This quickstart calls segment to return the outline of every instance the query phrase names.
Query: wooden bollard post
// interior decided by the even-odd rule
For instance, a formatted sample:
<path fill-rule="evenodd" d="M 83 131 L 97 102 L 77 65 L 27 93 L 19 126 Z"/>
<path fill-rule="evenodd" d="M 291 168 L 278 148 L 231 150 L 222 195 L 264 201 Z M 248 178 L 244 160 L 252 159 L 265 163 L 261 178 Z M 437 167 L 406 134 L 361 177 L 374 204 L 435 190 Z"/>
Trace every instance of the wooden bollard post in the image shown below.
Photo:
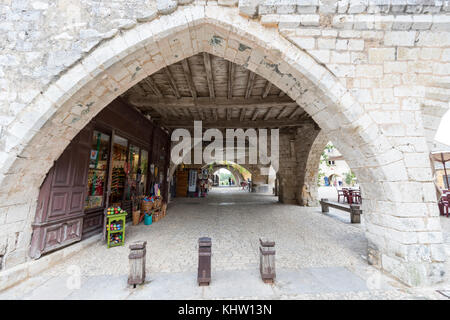
<path fill-rule="evenodd" d="M 266 240 L 259 239 L 260 241 L 260 272 L 263 282 L 268 283 L 274 283 L 276 275 L 275 268 L 275 242 Z"/>
<path fill-rule="evenodd" d="M 320 202 L 321 206 L 322 213 L 328 213 L 329 211 L 329 206 L 325 203 L 329 200 L 326 198 L 322 198 Z"/>
<path fill-rule="evenodd" d="M 133 243 L 129 246 L 130 250 L 129 259 L 129 271 L 128 284 L 133 286 L 135 289 L 137 284 L 144 284 L 146 275 L 145 271 L 146 251 L 146 247 L 147 241 L 139 241 Z"/>
<path fill-rule="evenodd" d="M 350 213 L 351 223 L 360 223 L 360 216 L 362 212 L 361 208 L 360 210 L 360 205 L 358 205 L 350 204 L 350 209 L 351 209 Z"/>
<path fill-rule="evenodd" d="M 209 285 L 211 280 L 211 251 L 212 243 L 211 238 L 207 237 L 203 237 L 198 239 L 199 249 L 198 272 L 198 282 L 199 286 Z"/>

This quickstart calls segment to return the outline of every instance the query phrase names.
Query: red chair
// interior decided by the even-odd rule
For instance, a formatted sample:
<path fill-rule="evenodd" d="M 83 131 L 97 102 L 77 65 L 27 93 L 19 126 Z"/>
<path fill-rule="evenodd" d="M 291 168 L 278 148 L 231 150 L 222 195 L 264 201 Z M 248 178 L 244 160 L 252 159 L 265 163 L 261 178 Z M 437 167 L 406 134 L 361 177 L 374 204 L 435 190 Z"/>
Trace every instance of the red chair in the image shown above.
<path fill-rule="evenodd" d="M 360 190 L 355 190 L 354 192 L 353 190 L 354 202 L 355 203 L 360 204 L 362 201 L 361 194 Z"/>
<path fill-rule="evenodd" d="M 352 204 L 353 202 L 353 195 L 352 190 L 348 189 L 343 189 L 344 194 L 348 204 Z"/>
<path fill-rule="evenodd" d="M 447 217 L 449 216 L 449 214 L 450 208 L 449 210 L 450 204 L 450 193 L 448 193 L 443 197 L 444 211 L 445 212 Z"/>

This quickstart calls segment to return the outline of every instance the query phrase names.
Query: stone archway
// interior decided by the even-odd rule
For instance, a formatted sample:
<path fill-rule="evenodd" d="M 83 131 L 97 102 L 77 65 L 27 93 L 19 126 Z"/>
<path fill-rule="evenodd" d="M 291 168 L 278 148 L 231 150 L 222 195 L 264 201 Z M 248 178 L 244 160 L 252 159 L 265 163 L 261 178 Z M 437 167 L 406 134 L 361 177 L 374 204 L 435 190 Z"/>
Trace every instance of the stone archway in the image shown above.
<path fill-rule="evenodd" d="M 18 262 L 25 261 L 39 187 L 46 173 L 74 136 L 101 110 L 116 97 L 147 76 L 164 67 L 196 53 L 205 51 L 242 65 L 271 81 L 305 109 L 325 133 L 331 137 L 359 178 L 364 192 L 364 218 L 369 246 L 369 261 L 407 283 L 415 285 L 438 281 L 443 277 L 442 259 L 437 258 L 442 250 L 440 229 L 433 184 L 429 179 L 419 180 L 411 178 L 407 170 L 419 167 L 428 172 L 431 168 L 404 156 L 382 132 L 367 111 L 328 69 L 303 50 L 283 38 L 277 30 L 264 27 L 257 22 L 242 17 L 236 8 L 218 8 L 213 6 L 194 5 L 179 8 L 173 13 L 139 25 L 101 44 L 56 80 L 22 111 L 9 126 L 1 141 L 6 147 L 1 156 L 0 198 L 10 217 L 22 219 L 16 230 L 7 230 L 12 233 L 20 232 L 19 245 L 15 255 Z"/>

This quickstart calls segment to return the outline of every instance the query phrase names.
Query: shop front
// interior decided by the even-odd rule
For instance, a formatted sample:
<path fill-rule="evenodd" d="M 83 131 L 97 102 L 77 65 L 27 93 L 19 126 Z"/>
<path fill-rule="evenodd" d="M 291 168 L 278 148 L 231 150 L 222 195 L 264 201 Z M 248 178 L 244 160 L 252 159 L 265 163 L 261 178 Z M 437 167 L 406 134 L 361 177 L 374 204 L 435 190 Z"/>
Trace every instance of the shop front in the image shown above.
<path fill-rule="evenodd" d="M 31 258 L 37 258 L 46 253 L 76 242 L 105 230 L 105 214 L 108 207 L 120 207 L 128 213 L 126 219 L 130 221 L 132 212 L 139 206 L 139 200 L 145 195 L 151 195 L 159 189 L 163 202 L 167 202 L 167 178 L 170 142 L 168 133 L 158 127 L 139 112 L 117 100 L 98 114 L 72 141 L 51 168 L 41 186 L 35 221 L 32 225 L 33 231 L 30 252 Z"/>

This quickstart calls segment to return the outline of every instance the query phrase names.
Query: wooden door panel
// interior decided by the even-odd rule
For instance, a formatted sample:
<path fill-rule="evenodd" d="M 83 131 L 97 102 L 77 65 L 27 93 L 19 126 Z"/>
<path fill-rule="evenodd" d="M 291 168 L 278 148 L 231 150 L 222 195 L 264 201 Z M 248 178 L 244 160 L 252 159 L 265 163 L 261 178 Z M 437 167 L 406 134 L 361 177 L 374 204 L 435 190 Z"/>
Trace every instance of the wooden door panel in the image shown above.
<path fill-rule="evenodd" d="M 74 242 L 75 241 L 81 240 L 82 228 L 82 224 L 83 220 L 84 219 L 80 218 L 75 220 L 67 222 L 68 223 L 63 224 L 63 232 L 62 243 Z"/>
<path fill-rule="evenodd" d="M 73 152 L 73 161 L 78 164 L 74 166 L 73 175 L 74 173 L 72 185 L 74 187 L 84 187 L 87 183 L 87 171 L 89 164 L 89 159 L 90 149 L 86 147 L 81 147 Z"/>
<path fill-rule="evenodd" d="M 50 195 L 50 204 L 48 213 L 46 217 L 47 219 L 48 220 L 60 218 L 60 217 L 65 215 L 66 211 L 67 203 L 67 201 L 69 197 L 69 192 L 67 191 L 52 191 Z"/>
<path fill-rule="evenodd" d="M 86 127 L 76 136 L 54 164 L 43 184 L 40 191 L 39 200 L 35 222 L 33 225 L 33 231 L 32 240 L 30 248 L 30 256 L 33 258 L 38 258 L 44 253 L 49 252 L 62 247 L 68 244 L 81 240 L 83 228 L 84 207 L 89 159 L 89 154 L 92 132 L 90 127 Z"/>
<path fill-rule="evenodd" d="M 83 218 L 79 217 L 62 223 L 58 223 L 50 226 L 42 227 L 43 231 L 43 236 L 42 240 L 41 253 L 49 252 L 77 241 L 81 240 Z"/>
<path fill-rule="evenodd" d="M 54 166 L 54 173 L 53 177 L 52 188 L 59 187 L 65 187 L 70 186 L 72 178 L 72 146 L 69 146 L 55 163 Z"/>
<path fill-rule="evenodd" d="M 60 224 L 58 224 L 45 228 L 44 237 L 44 243 L 45 245 L 43 249 L 47 251 L 49 251 L 56 247 L 60 245 L 62 241 L 62 233 L 63 231 Z"/>
<path fill-rule="evenodd" d="M 71 192 L 71 197 L 69 211 L 68 213 L 78 213 L 83 211 L 84 204 L 84 200 L 85 190 L 77 190 L 79 191 L 75 191 Z"/>

